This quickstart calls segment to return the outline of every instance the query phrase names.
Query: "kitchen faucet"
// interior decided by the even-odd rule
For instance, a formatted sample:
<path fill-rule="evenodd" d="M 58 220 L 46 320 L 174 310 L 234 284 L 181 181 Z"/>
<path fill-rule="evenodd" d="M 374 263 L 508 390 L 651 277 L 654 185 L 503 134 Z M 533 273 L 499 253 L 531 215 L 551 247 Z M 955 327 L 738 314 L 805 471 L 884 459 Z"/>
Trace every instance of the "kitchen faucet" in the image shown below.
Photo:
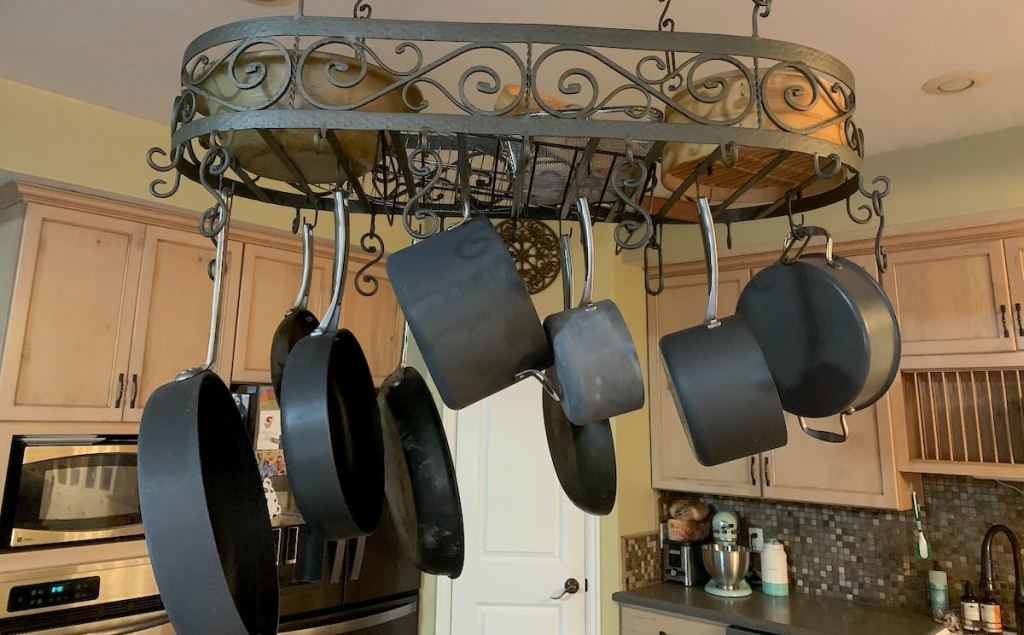
<path fill-rule="evenodd" d="M 988 529 L 983 540 L 981 550 L 981 576 L 980 585 L 983 590 L 994 592 L 994 579 L 991 552 L 992 541 L 998 533 L 1002 533 L 1007 537 L 1012 549 L 1015 582 L 1014 601 L 1015 629 L 1020 633 L 1024 627 L 1024 583 L 1020 560 L 1020 546 L 1016 535 L 1008 526 L 1001 524 L 995 524 Z"/>

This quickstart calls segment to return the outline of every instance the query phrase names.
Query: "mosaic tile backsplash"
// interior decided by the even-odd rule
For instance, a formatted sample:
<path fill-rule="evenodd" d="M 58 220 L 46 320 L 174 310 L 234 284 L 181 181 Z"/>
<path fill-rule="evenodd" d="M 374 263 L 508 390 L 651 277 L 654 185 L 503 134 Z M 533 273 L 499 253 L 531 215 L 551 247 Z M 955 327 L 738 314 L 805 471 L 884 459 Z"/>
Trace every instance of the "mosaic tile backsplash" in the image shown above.
<path fill-rule="evenodd" d="M 927 573 L 932 563 L 915 560 L 913 548 L 914 524 L 912 511 L 898 512 L 690 494 L 712 505 L 716 510 L 727 509 L 740 514 L 742 537 L 749 526 L 762 527 L 766 539 L 779 538 L 787 547 L 792 591 L 863 601 L 928 613 Z M 998 522 L 1008 525 L 1024 539 L 1024 494 L 992 481 L 958 477 L 925 476 L 923 480 L 923 523 L 934 557 L 948 574 L 951 604 L 958 605 L 964 579 L 976 586 L 980 573 L 980 545 L 987 527 Z M 1004 620 L 1010 630 L 1015 630 L 1013 623 L 1013 570 L 1009 544 L 999 536 L 993 548 L 998 593 L 1003 604 Z M 624 572 L 627 582 L 638 583 L 645 579 L 643 573 L 628 570 L 629 564 L 658 562 L 657 544 L 642 537 L 623 538 Z M 664 519 L 668 503 L 685 494 L 661 492 L 661 514 Z M 626 555 L 627 541 L 636 553 Z M 654 552 L 643 555 L 644 548 L 651 548 Z M 756 555 L 751 566 L 757 566 Z"/>

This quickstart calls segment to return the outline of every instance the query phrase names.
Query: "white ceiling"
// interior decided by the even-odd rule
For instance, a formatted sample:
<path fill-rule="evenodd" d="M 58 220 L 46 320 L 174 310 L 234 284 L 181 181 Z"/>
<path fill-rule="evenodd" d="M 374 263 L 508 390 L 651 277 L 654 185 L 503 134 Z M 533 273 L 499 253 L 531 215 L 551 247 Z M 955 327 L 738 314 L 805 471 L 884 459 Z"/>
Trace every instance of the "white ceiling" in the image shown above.
<path fill-rule="evenodd" d="M 848 63 L 857 77 L 858 123 L 866 130 L 869 153 L 901 148 L 1024 125 L 1024 2 L 1013 0 L 964 1 L 960 0 L 856 0 L 776 0 L 771 17 L 763 23 L 761 36 L 795 41 L 826 50 Z M 180 55 L 188 41 L 211 26 L 246 17 L 291 13 L 291 7 L 261 7 L 239 0 L 0 0 L 0 76 L 163 123 L 178 87 Z M 527 22 L 654 29 L 662 6 L 655 0 L 371 0 L 375 17 L 475 21 Z M 676 0 L 672 8 L 679 30 L 736 33 L 749 32 L 750 0 Z M 961 95 L 937 96 L 924 94 L 919 87 L 932 76 L 973 68 L 990 74 L 987 84 Z M 307 0 L 306 14 L 349 15 L 352 1 Z"/>

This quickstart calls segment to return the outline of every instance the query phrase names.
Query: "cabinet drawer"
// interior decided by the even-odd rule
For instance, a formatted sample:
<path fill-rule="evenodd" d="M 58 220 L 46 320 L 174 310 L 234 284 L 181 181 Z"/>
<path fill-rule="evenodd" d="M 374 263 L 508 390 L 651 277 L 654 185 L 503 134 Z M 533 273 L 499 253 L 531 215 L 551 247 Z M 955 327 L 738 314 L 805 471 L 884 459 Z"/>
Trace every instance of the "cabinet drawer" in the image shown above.
<path fill-rule="evenodd" d="M 654 611 L 642 610 L 624 606 L 621 610 L 621 635 L 726 635 L 726 625 L 685 617 L 670 615 Z"/>

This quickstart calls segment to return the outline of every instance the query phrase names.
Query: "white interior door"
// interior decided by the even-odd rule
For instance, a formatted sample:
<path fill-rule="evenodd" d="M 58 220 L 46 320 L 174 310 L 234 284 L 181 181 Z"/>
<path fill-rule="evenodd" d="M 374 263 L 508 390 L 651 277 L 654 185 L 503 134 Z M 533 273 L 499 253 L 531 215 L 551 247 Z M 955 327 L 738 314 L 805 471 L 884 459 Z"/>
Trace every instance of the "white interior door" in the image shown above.
<path fill-rule="evenodd" d="M 542 417 L 541 390 L 537 382 L 525 381 L 454 414 L 456 420 L 455 461 L 465 522 L 466 540 L 466 561 L 463 575 L 451 585 L 451 635 L 584 635 L 586 623 L 585 516 L 563 495 L 550 461 Z M 570 578 L 579 581 L 580 591 L 553 600 Z"/>

